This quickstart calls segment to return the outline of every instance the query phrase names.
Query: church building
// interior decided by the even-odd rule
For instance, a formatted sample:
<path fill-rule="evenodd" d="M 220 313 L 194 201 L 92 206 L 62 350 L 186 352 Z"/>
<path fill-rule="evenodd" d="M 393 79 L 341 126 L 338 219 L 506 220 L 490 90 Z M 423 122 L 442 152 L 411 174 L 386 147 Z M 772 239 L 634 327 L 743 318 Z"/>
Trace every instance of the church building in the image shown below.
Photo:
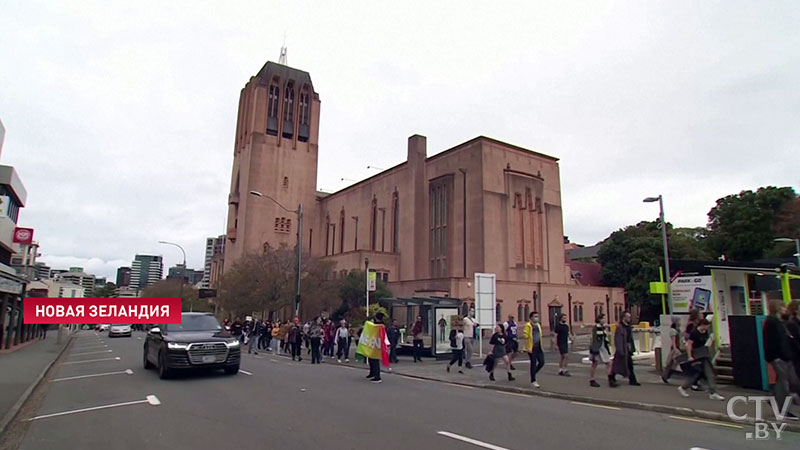
<path fill-rule="evenodd" d="M 303 253 L 333 260 L 337 278 L 353 269 L 364 269 L 366 259 L 396 297 L 431 296 L 463 299 L 469 304 L 474 300 L 474 273 L 479 272 L 497 274 L 497 320 L 505 320 L 508 314 L 523 322 L 529 311 L 539 311 L 546 329 L 557 312 L 567 313 L 577 333 L 581 325 L 591 326 L 597 313 L 605 312 L 613 322 L 625 307 L 623 289 L 583 285 L 573 275 L 565 255 L 559 165 L 557 158 L 481 135 L 445 150 L 428 150 L 425 137 L 417 134 L 408 137 L 406 161 L 339 191 L 327 194 L 316 190 L 319 145 L 320 99 L 307 72 L 268 61 L 241 91 L 236 130 L 224 256 L 222 271 L 227 270 L 246 253 L 263 251 L 265 245 L 296 245 L 297 216 L 271 201 L 247 194 L 256 190 L 292 210 L 303 205 Z"/>

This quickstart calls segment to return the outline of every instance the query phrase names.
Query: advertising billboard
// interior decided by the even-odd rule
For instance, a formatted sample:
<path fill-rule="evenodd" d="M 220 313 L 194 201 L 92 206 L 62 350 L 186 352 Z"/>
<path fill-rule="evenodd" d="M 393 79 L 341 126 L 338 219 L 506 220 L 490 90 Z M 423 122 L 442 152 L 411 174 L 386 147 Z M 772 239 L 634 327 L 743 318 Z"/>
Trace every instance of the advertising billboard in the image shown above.
<path fill-rule="evenodd" d="M 697 308 L 704 312 L 712 312 L 713 308 L 712 281 L 710 276 L 687 276 L 679 277 L 672 281 L 671 285 L 672 291 L 672 300 L 671 311 L 674 313 L 687 313 L 691 310 Z"/>

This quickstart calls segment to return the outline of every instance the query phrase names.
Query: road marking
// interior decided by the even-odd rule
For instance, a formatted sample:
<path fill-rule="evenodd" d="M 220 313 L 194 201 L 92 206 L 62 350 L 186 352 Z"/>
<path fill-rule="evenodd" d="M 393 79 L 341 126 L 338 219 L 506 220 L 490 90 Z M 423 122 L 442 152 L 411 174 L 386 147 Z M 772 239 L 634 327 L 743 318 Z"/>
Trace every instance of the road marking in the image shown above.
<path fill-rule="evenodd" d="M 38 416 L 27 419 L 27 421 L 31 421 L 65 415 L 90 411 L 137 404 L 146 403 L 156 406 L 161 404 L 160 400 L 154 395 L 148 395 L 145 400 L 141 400 L 100 406 L 62 412 Z"/>
<path fill-rule="evenodd" d="M 83 363 L 97 362 L 104 361 L 119 360 L 122 358 L 118 357 L 113 357 L 115 358 L 106 358 L 89 360 L 77 361 L 73 361 L 62 363 L 62 365 L 78 364 Z"/>
<path fill-rule="evenodd" d="M 271 362 L 280 362 L 278 360 L 274 359 L 270 359 Z"/>
<path fill-rule="evenodd" d="M 142 338 L 137 336 L 137 340 L 142 340 Z"/>
<path fill-rule="evenodd" d="M 673 419 L 688 421 L 707 424 L 715 425 L 732 428 L 739 429 L 743 426 L 728 423 L 708 420 L 692 418 L 680 416 L 668 416 Z"/>
<path fill-rule="evenodd" d="M 239 372 L 249 376 L 250 376 L 254 375 L 250 372 L 245 371 L 240 369 Z"/>
<path fill-rule="evenodd" d="M 113 351 L 114 350 L 109 349 L 109 350 L 96 351 L 92 352 L 77 353 L 73 353 L 69 355 L 71 356 L 76 356 L 87 355 L 105 353 L 109 353 Z"/>
<path fill-rule="evenodd" d="M 51 380 L 51 382 L 54 382 L 71 380 L 87 378 L 103 376 L 111 375 L 124 374 L 132 375 L 133 373 L 132 369 L 128 369 L 124 371 L 109 372 L 107 373 L 94 374 L 75 376 L 71 377 L 59 378 Z"/>
<path fill-rule="evenodd" d="M 503 394 L 521 397 L 526 398 L 530 398 L 531 396 L 526 394 L 514 393 L 514 392 L 498 391 Z"/>
<path fill-rule="evenodd" d="M 506 448 L 502 447 L 480 441 L 470 438 L 453 433 L 448 432 L 444 431 L 438 431 L 437 434 L 447 437 L 465 442 L 481 447 L 493 450 L 509 450 Z"/>
<path fill-rule="evenodd" d="M 613 410 L 620 410 L 620 408 L 616 407 L 609 406 L 596 404 L 586 403 L 573 401 L 569 403 L 571 403 L 577 405 L 585 406 L 590 407 L 606 409 Z"/>

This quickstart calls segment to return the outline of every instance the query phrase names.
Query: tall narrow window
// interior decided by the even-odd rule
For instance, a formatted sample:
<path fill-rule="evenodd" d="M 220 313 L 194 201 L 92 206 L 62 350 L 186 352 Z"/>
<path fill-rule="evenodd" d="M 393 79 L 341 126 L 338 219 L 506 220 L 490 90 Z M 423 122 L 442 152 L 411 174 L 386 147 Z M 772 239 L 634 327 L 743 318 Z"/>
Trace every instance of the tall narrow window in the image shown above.
<path fill-rule="evenodd" d="M 326 230 L 325 251 L 325 256 L 329 255 L 330 242 L 331 238 L 330 233 L 330 216 L 326 214 Z"/>
<path fill-rule="evenodd" d="M 309 100 L 309 92 L 307 86 L 303 86 L 299 98 L 299 119 L 298 140 L 302 142 L 307 142 L 309 135 L 309 123 L 310 119 Z"/>
<path fill-rule="evenodd" d="M 430 234 L 429 238 L 430 242 L 430 277 L 433 278 L 445 277 L 449 275 L 448 266 L 448 252 L 450 208 L 450 197 L 452 190 L 452 177 L 448 176 L 435 180 L 431 182 L 429 191 L 430 211 Z"/>
<path fill-rule="evenodd" d="M 276 136 L 278 133 L 278 108 L 280 97 L 280 88 L 275 84 L 271 84 L 269 88 L 268 105 L 267 130 L 267 134 Z"/>
<path fill-rule="evenodd" d="M 372 201 L 371 212 L 371 224 L 370 228 L 371 232 L 370 247 L 371 250 L 376 250 L 377 238 L 377 200 L 373 197 Z"/>
<path fill-rule="evenodd" d="M 399 246 L 398 242 L 399 232 L 399 196 L 397 190 L 393 194 L 392 217 L 392 252 L 398 252 Z"/>
<path fill-rule="evenodd" d="M 340 213 L 340 252 L 343 252 L 345 247 L 344 248 L 345 238 L 345 211 L 343 207 Z"/>
<path fill-rule="evenodd" d="M 283 137 L 291 139 L 294 134 L 294 112 L 295 108 L 294 101 L 295 95 L 293 82 L 288 82 L 285 89 L 283 107 L 284 105 L 283 114 L 283 122 L 282 133 Z"/>

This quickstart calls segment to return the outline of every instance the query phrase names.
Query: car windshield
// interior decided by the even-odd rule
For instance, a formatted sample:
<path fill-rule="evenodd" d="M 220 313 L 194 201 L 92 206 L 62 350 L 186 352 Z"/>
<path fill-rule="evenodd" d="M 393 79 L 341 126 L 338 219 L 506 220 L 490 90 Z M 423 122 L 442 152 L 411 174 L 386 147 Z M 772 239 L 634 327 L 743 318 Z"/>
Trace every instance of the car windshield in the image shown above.
<path fill-rule="evenodd" d="M 182 317 L 182 324 L 171 324 L 167 325 L 167 331 L 216 331 L 222 329 L 215 317 L 208 315 L 188 315 Z"/>

